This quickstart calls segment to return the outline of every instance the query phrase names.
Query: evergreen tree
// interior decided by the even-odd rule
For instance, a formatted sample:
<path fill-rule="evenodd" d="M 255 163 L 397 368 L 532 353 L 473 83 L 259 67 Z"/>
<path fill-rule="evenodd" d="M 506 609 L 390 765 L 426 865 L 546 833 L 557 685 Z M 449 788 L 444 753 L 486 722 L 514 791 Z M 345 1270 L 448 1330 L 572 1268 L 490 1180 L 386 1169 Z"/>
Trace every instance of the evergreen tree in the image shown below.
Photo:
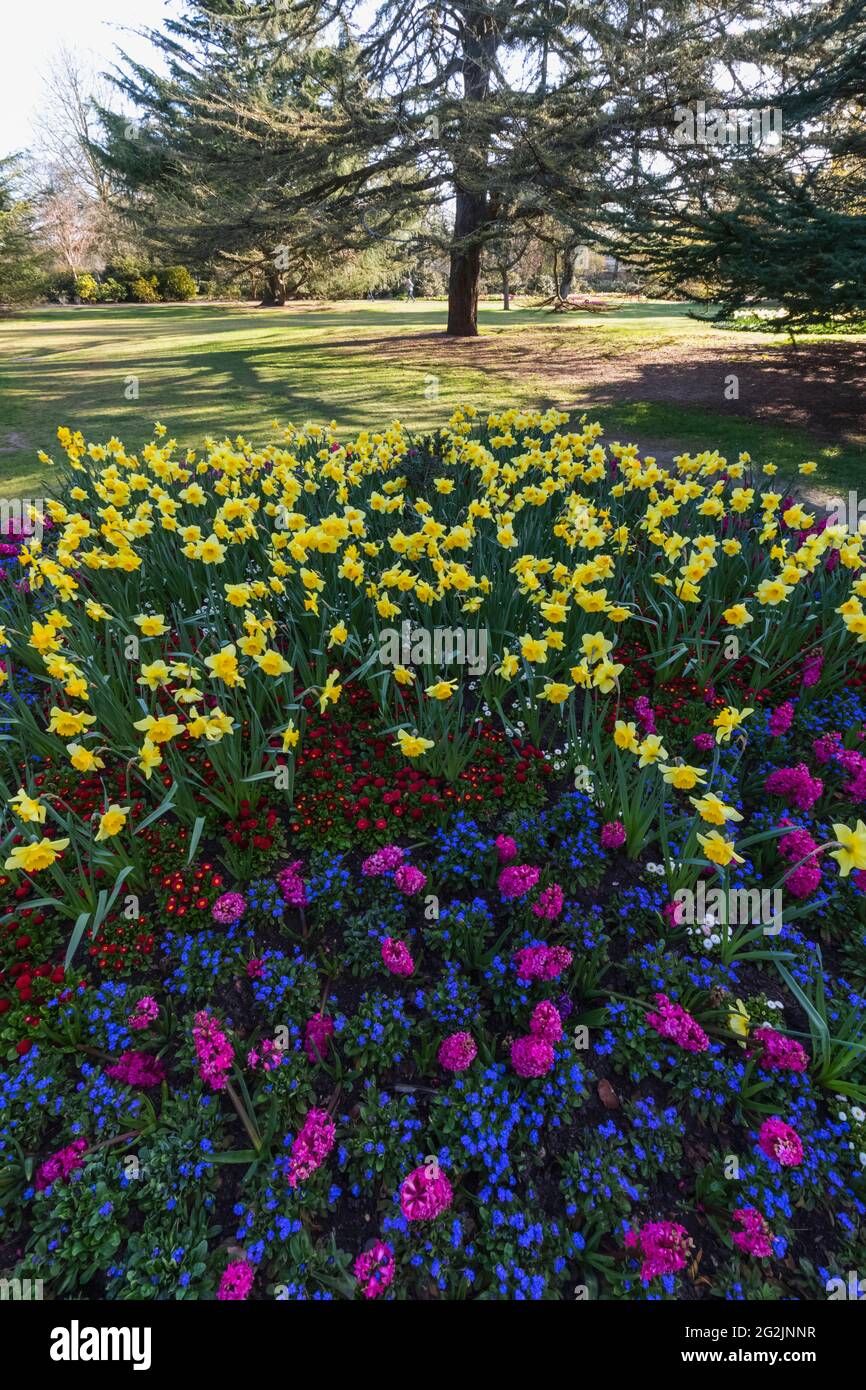
<path fill-rule="evenodd" d="M 727 118 L 705 126 L 705 140 L 668 141 L 668 169 L 644 182 L 637 197 L 610 219 L 610 233 L 620 248 L 671 289 L 686 288 L 721 318 L 773 302 L 783 311 L 766 326 L 791 333 L 825 324 L 862 324 L 866 314 L 866 11 L 859 0 L 830 0 L 818 6 L 796 2 L 762 6 L 763 23 L 731 40 L 731 72 L 736 81 L 724 104 Z M 753 113 L 748 125 L 742 113 Z M 763 111 L 763 127 L 755 118 Z"/>
<path fill-rule="evenodd" d="M 0 160 L 0 305 L 18 305 L 32 302 L 38 295 L 42 287 L 44 276 L 44 258 L 39 246 L 33 206 L 29 200 L 21 197 L 17 190 L 19 177 L 19 156 L 13 156 Z"/>
<path fill-rule="evenodd" d="M 642 178 L 641 141 L 656 139 L 670 107 L 674 70 L 681 90 L 708 91 L 710 56 L 707 23 L 724 43 L 724 7 L 697 0 L 589 0 L 577 5 L 564 0 L 382 0 L 373 13 L 356 2 L 322 7 L 309 0 L 190 0 L 185 17 L 154 38 L 168 62 L 168 79 L 131 65 L 120 87 L 146 118 L 147 137 L 135 149 L 116 123 L 104 156 L 163 234 L 224 257 L 243 254 L 254 243 L 263 266 L 286 246 L 293 264 L 312 254 L 384 243 L 425 224 L 436 211 L 451 216 L 448 333 L 475 335 L 481 259 L 485 246 L 524 235 L 548 215 L 563 221 L 576 244 L 607 231 L 607 211 L 633 195 Z"/>

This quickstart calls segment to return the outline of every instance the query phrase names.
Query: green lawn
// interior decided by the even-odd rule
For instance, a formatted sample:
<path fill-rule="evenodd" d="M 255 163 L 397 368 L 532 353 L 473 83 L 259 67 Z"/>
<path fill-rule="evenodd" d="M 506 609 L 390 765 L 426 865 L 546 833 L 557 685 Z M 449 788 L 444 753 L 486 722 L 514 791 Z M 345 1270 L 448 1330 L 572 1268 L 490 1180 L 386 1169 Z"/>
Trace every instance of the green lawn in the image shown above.
<path fill-rule="evenodd" d="M 567 404 L 601 419 L 607 438 L 651 443 L 657 449 L 716 447 L 734 457 L 741 447 L 789 472 L 808 457 L 821 463 L 816 482 L 829 489 L 846 486 L 863 460 L 850 451 L 817 443 L 806 431 L 754 423 L 700 407 L 621 399 L 595 408 L 591 389 L 580 386 L 580 371 L 572 371 L 568 390 L 545 370 L 538 351 L 540 329 L 552 363 L 560 352 L 583 352 L 615 362 L 623 352 L 706 338 L 707 328 L 689 317 L 685 304 L 639 303 L 603 318 L 581 314 L 555 317 L 544 311 L 518 308 L 507 313 L 491 301 L 482 307 L 483 360 L 473 362 L 473 344 L 443 338 L 444 303 L 358 302 L 261 311 L 252 305 L 126 306 L 42 308 L 0 321 L 0 476 L 6 496 L 35 496 L 46 489 L 45 472 L 35 457 L 39 448 L 56 454 L 55 429 L 61 422 L 97 441 L 115 434 L 133 449 L 150 437 L 153 422 L 161 419 L 184 445 L 198 443 L 205 435 L 268 438 L 270 421 L 336 420 L 345 429 L 381 425 L 396 417 L 413 428 L 438 425 L 457 404 L 470 401 L 485 410 L 512 405 Z M 768 338 L 715 333 L 722 352 Z M 132 377 L 138 378 L 138 399 L 126 399 Z M 522 360 L 522 344 L 536 346 L 526 365 Z"/>

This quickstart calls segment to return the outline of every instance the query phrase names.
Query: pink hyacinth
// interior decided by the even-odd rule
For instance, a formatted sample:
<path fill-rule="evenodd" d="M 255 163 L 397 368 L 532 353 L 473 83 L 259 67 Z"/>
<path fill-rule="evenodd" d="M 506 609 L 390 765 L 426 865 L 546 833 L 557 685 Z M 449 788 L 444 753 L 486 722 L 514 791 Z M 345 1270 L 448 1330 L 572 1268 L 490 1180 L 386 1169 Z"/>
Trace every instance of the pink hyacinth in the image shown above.
<path fill-rule="evenodd" d="M 602 848 L 610 850 L 618 848 L 625 842 L 626 836 L 625 829 L 619 820 L 604 823 L 601 830 L 600 841 Z"/>
<path fill-rule="evenodd" d="M 680 1005 L 670 1000 L 666 994 L 658 993 L 654 995 L 657 1011 L 646 1014 L 645 1021 L 662 1037 L 676 1044 L 684 1050 L 697 1053 L 707 1051 L 710 1045 L 708 1036 L 693 1017 Z"/>
<path fill-rule="evenodd" d="M 221 1278 L 216 1297 L 218 1301 L 241 1301 L 246 1299 L 251 1291 L 255 1275 L 254 1267 L 247 1260 L 237 1260 L 228 1265 Z"/>
<path fill-rule="evenodd" d="M 437 1056 L 439 1064 L 445 1069 L 452 1072 L 460 1072 L 466 1070 L 472 1063 L 477 1055 L 477 1046 L 471 1035 L 465 1031 L 461 1031 L 448 1036 L 440 1045 Z"/>
<path fill-rule="evenodd" d="M 435 1162 L 417 1168 L 403 1181 L 400 1191 L 400 1205 L 404 1216 L 410 1221 L 433 1220 L 450 1207 L 453 1199 L 452 1186 L 447 1178 Z"/>
<path fill-rule="evenodd" d="M 822 873 L 817 852 L 818 844 L 804 828 L 794 827 L 779 841 L 779 853 L 787 862 L 798 865 L 787 876 L 784 881 L 785 886 L 794 897 L 803 898 L 810 896 L 821 883 Z M 790 823 L 783 819 L 779 824 L 783 826 Z"/>
<path fill-rule="evenodd" d="M 700 733 L 693 736 L 693 743 L 697 751 L 707 753 L 713 750 L 715 741 L 713 735 L 709 733 Z"/>
<path fill-rule="evenodd" d="M 851 779 L 842 788 L 843 795 L 851 801 L 858 802 L 866 800 L 866 758 L 856 750 L 839 750 L 836 760 L 838 767 Z"/>
<path fill-rule="evenodd" d="M 816 861 L 800 865 L 794 869 L 785 880 L 785 886 L 794 897 L 801 899 L 811 896 L 821 883 L 822 873 Z"/>
<path fill-rule="evenodd" d="M 376 851 L 362 862 L 361 874 L 366 877 L 377 877 L 396 870 L 404 860 L 404 851 L 395 845 L 387 845 Z"/>
<path fill-rule="evenodd" d="M 625 1236 L 626 1247 L 639 1252 L 642 1258 L 641 1279 L 645 1281 L 661 1276 L 674 1274 L 686 1266 L 692 1247 L 692 1241 L 684 1227 L 673 1221 L 647 1223 L 637 1231 L 628 1231 Z"/>
<path fill-rule="evenodd" d="M 563 1035 L 563 1028 L 560 1014 L 556 1006 L 550 1000 L 545 1000 L 538 1003 L 533 1011 L 530 1023 L 530 1033 L 543 1039 L 550 1044 L 560 1041 Z"/>
<path fill-rule="evenodd" d="M 306 1025 L 304 1046 L 306 1055 L 311 1062 L 317 1062 L 324 1059 L 327 1055 L 330 1038 L 334 1035 L 335 1027 L 334 1022 L 331 1018 L 317 1012 L 308 1021 Z"/>
<path fill-rule="evenodd" d="M 426 875 L 419 869 L 407 864 L 401 864 L 396 870 L 394 876 L 394 883 L 398 890 L 407 896 L 411 896 L 421 892 L 426 885 L 427 881 Z"/>
<path fill-rule="evenodd" d="M 802 669 L 801 678 L 803 686 L 808 688 L 816 685 L 821 677 L 824 659 L 823 651 L 819 650 L 805 661 Z"/>
<path fill-rule="evenodd" d="M 641 695 L 636 699 L 634 708 L 636 716 L 644 733 L 653 734 L 657 732 L 655 713 L 647 697 Z"/>
<path fill-rule="evenodd" d="M 553 1047 L 545 1038 L 531 1034 L 516 1039 L 512 1044 L 510 1052 L 511 1063 L 518 1075 L 525 1078 L 537 1078 L 547 1074 L 553 1068 L 555 1061 Z"/>
<path fill-rule="evenodd" d="M 733 1219 L 744 1228 L 740 1231 L 732 1231 L 732 1242 L 743 1252 L 758 1258 L 767 1258 L 773 1254 L 773 1235 L 763 1214 L 755 1207 L 735 1209 Z"/>
<path fill-rule="evenodd" d="M 234 1059 L 233 1048 L 226 1035 L 215 1018 L 203 1009 L 195 1015 L 193 1033 L 195 1049 L 199 1064 L 199 1076 L 214 1090 L 224 1090 Z"/>
<path fill-rule="evenodd" d="M 824 788 L 822 780 L 811 776 L 805 764 L 801 763 L 793 767 L 776 769 L 766 779 L 765 790 L 772 794 L 781 796 L 790 805 L 800 810 L 809 810 L 822 795 Z"/>
<path fill-rule="evenodd" d="M 247 963 L 246 971 L 248 979 L 252 980 L 261 978 L 264 971 L 264 966 L 263 961 L 259 958 L 253 958 Z"/>
<path fill-rule="evenodd" d="M 41 1191 L 59 1181 L 66 1181 L 74 1171 L 83 1166 L 88 1144 L 84 1138 L 79 1138 L 52 1155 L 36 1170 L 35 1187 Z"/>
<path fill-rule="evenodd" d="M 686 909 L 684 901 L 671 900 L 665 906 L 663 910 L 663 915 L 670 926 L 675 927 L 683 924 L 686 916 Z"/>
<path fill-rule="evenodd" d="M 557 978 L 572 964 L 573 955 L 567 948 L 560 946 L 551 947 L 544 945 L 524 947 L 514 955 L 513 960 L 518 976 L 522 981 L 539 980 L 551 980 Z"/>
<path fill-rule="evenodd" d="M 837 730 L 820 736 L 812 741 L 812 750 L 816 760 L 821 765 L 825 765 L 835 758 L 842 747 L 841 735 Z"/>
<path fill-rule="evenodd" d="M 310 1177 L 322 1164 L 334 1146 L 336 1133 L 335 1126 L 327 1112 L 320 1109 L 312 1108 L 307 1113 L 303 1125 L 292 1146 L 290 1162 L 287 1174 L 288 1185 L 293 1189 Z"/>
<path fill-rule="evenodd" d="M 538 900 L 532 906 L 532 911 L 535 916 L 544 920 L 553 921 L 561 915 L 564 905 L 564 895 L 561 887 L 554 883 L 540 893 Z"/>
<path fill-rule="evenodd" d="M 277 1069 L 285 1059 L 285 1054 L 283 1049 L 275 1039 L 263 1039 L 258 1046 L 259 1050 L 251 1049 L 247 1055 L 247 1063 L 254 1072 L 260 1068 L 267 1073 Z"/>
<path fill-rule="evenodd" d="M 140 1031 L 149 1027 L 156 1019 L 159 1013 L 159 1007 L 155 999 L 148 995 L 139 1000 L 127 1019 L 127 1026 L 134 1031 Z"/>
<path fill-rule="evenodd" d="M 276 881 L 283 900 L 290 906 L 297 908 L 304 908 L 307 904 L 307 894 L 301 871 L 302 863 L 299 859 L 285 867 L 277 876 Z"/>
<path fill-rule="evenodd" d="M 503 898 L 507 900 L 513 900 L 524 897 L 538 882 L 540 875 L 540 871 L 537 867 L 526 865 L 509 865 L 500 872 L 497 882 L 499 890 Z"/>
<path fill-rule="evenodd" d="M 364 1298 L 373 1299 L 382 1295 L 392 1283 L 395 1271 L 393 1251 L 389 1245 L 377 1240 L 371 1248 L 357 1257 L 353 1266 L 353 1272 L 361 1288 Z"/>
<path fill-rule="evenodd" d="M 246 901 L 242 894 L 235 892 L 228 892 L 217 899 L 212 906 L 211 915 L 214 920 L 222 925 L 231 925 L 240 921 L 246 909 Z"/>
<path fill-rule="evenodd" d="M 771 736 L 780 737 L 786 734 L 789 730 L 793 721 L 794 713 L 794 707 L 791 701 L 786 701 L 771 712 L 768 725 Z"/>
<path fill-rule="evenodd" d="M 753 1031 L 751 1038 L 759 1047 L 759 1065 L 763 1070 L 777 1072 L 804 1072 L 808 1069 L 809 1057 L 802 1045 L 796 1040 L 769 1028 L 758 1028 Z"/>
<path fill-rule="evenodd" d="M 766 1155 L 783 1166 L 798 1166 L 803 1160 L 803 1148 L 801 1139 L 797 1132 L 778 1117 L 772 1117 L 763 1123 L 759 1132 L 759 1146 Z"/>
<path fill-rule="evenodd" d="M 510 864 L 516 859 L 518 851 L 517 844 L 513 837 L 501 834 L 496 837 L 494 843 L 500 864 Z"/>
<path fill-rule="evenodd" d="M 160 1059 L 140 1051 L 124 1051 L 116 1063 L 105 1068 L 106 1075 L 124 1084 L 137 1089 L 148 1089 L 161 1085 L 166 1076 L 165 1067 Z"/>
<path fill-rule="evenodd" d="M 384 939 L 381 948 L 381 957 L 388 971 L 396 976 L 407 977 L 412 975 L 415 967 L 413 959 L 406 944 L 389 936 Z"/>

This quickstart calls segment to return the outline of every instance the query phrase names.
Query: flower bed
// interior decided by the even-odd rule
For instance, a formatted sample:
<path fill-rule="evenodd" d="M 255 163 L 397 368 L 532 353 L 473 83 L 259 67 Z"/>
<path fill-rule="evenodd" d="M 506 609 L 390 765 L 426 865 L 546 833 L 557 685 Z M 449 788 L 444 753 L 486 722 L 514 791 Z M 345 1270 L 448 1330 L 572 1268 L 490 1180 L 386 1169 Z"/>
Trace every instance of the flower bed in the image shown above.
<path fill-rule="evenodd" d="M 507 412 L 482 422 L 465 409 L 434 436 L 414 440 L 397 425 L 341 443 L 333 428 L 288 429 L 262 450 L 237 439 L 182 452 L 161 427 L 139 456 L 59 430 L 63 455 L 38 532 L 6 538 L 0 576 L 5 813 L 0 918 L 0 1275 L 37 1280 L 57 1299 L 818 1299 L 866 1259 L 866 1045 L 862 1036 L 866 973 L 866 624 L 862 537 L 820 520 L 747 457 L 683 456 L 667 469 L 559 413 Z"/>

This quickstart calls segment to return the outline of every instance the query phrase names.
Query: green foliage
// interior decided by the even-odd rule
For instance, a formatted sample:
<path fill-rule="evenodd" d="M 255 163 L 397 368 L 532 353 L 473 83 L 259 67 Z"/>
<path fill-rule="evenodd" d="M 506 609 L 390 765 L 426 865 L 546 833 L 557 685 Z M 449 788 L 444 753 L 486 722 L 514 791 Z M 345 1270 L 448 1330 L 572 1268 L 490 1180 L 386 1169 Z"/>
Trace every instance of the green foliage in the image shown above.
<path fill-rule="evenodd" d="M 137 303 L 156 303 L 159 299 L 156 277 L 147 278 L 140 275 L 129 284 L 129 299 Z"/>
<path fill-rule="evenodd" d="M 161 298 L 166 301 L 187 301 L 195 298 L 197 291 L 196 282 L 185 266 L 180 265 L 166 267 L 158 272 L 157 281 Z"/>

